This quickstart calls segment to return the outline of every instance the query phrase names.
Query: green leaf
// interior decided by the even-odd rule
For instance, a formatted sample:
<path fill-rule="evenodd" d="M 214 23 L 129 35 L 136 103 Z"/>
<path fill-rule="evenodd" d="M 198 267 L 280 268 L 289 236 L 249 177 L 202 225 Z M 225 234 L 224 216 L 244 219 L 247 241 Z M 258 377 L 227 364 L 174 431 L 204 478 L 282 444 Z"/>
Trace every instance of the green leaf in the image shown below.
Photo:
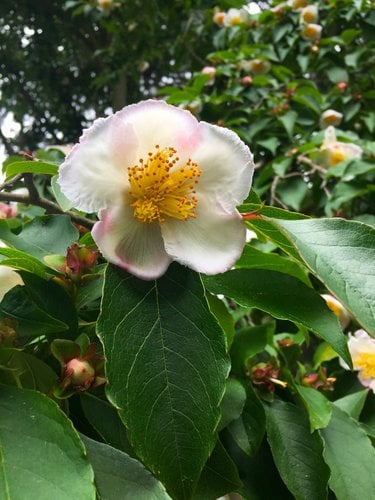
<path fill-rule="evenodd" d="M 106 443 L 125 452 L 130 455 L 134 455 L 127 437 L 126 429 L 118 414 L 118 411 L 107 401 L 103 400 L 89 392 L 81 394 L 81 400 L 82 408 L 86 418 L 99 435 L 101 436 Z"/>
<path fill-rule="evenodd" d="M 229 423 L 236 419 L 240 417 L 246 400 L 246 391 L 243 385 L 238 380 L 233 378 L 230 378 L 227 380 L 225 393 L 221 405 L 221 420 L 218 429 L 219 431 L 226 427 Z"/>
<path fill-rule="evenodd" d="M 25 285 L 28 296 L 32 299 L 37 306 L 54 318 L 59 320 L 69 326 L 69 332 L 66 333 L 76 338 L 78 332 L 78 321 L 77 312 L 73 303 L 72 298 L 68 294 L 64 288 L 55 282 L 50 280 L 48 281 L 32 274 L 24 272 L 21 272 L 21 276 Z"/>
<path fill-rule="evenodd" d="M 347 346 L 346 339 L 340 328 L 337 318 L 327 307 L 325 302 L 318 293 L 295 278 L 278 272 L 253 269 L 239 269 L 212 277 L 204 277 L 204 283 L 212 293 L 221 293 L 233 299 L 241 305 L 248 307 L 255 307 L 267 312 L 277 318 L 292 321 L 306 327 L 328 342 L 349 365 L 351 361 Z"/>
<path fill-rule="evenodd" d="M 294 128 L 296 120 L 298 115 L 295 111 L 291 110 L 286 113 L 278 118 L 278 119 L 283 125 L 290 139 L 293 137 Z"/>
<path fill-rule="evenodd" d="M 98 442 L 82 435 L 82 439 L 85 445 L 88 457 L 93 467 L 95 475 L 95 483 L 101 499 L 106 500 L 166 500 L 171 498 L 167 493 L 161 483 L 155 479 L 149 471 L 138 461 L 123 452 L 103 443 Z"/>
<path fill-rule="evenodd" d="M 196 491 L 193 496 L 193 500 L 214 500 L 230 492 L 237 490 L 242 484 L 238 474 L 237 468 L 221 443 L 219 439 L 204 468 L 197 487 Z"/>
<path fill-rule="evenodd" d="M 321 500 L 327 497 L 327 483 L 329 476 L 329 471 L 323 460 L 322 454 L 323 448 L 321 440 L 317 433 L 310 434 L 309 422 L 304 412 L 292 404 L 276 400 L 272 405 L 266 405 L 266 422 L 267 436 L 276 465 L 283 480 L 288 488 L 297 500 Z"/>
<path fill-rule="evenodd" d="M 55 335 L 61 332 L 68 330 L 68 325 L 54 318 L 46 312 L 38 307 L 26 292 L 25 288 L 18 285 L 9 291 L 4 297 L 0 305 L 0 316 L 15 318 L 17 321 L 17 332 L 20 337 L 39 337 L 45 335 Z"/>
<path fill-rule="evenodd" d="M 329 400 L 321 393 L 315 389 L 295 384 L 295 386 L 305 406 L 309 416 L 311 433 L 312 432 L 317 429 L 325 428 L 329 423 L 332 413 L 332 406 Z"/>
<path fill-rule="evenodd" d="M 272 137 L 270 138 L 258 141 L 257 140 L 257 144 L 263 147 L 268 150 L 274 155 L 276 154 L 276 151 L 279 145 L 280 145 L 280 141 L 276 138 L 274 137 Z"/>
<path fill-rule="evenodd" d="M 375 335 L 375 229 L 359 222 L 335 218 L 333 219 L 312 219 L 296 221 L 274 220 L 277 225 L 285 229 L 303 258 L 310 268 L 363 326 L 368 333 Z"/>
<path fill-rule="evenodd" d="M 229 424 L 226 430 L 230 435 L 239 448 L 249 456 L 254 456 L 257 452 L 263 439 L 265 430 L 265 415 L 263 407 L 253 388 L 249 382 L 246 387 L 246 400 L 243 411 L 240 417 Z"/>
<path fill-rule="evenodd" d="M 78 231 L 72 224 L 69 216 L 65 215 L 51 215 L 38 217 L 25 224 L 20 234 L 16 235 L 10 231 L 5 220 L 0 220 L 0 239 L 4 241 L 9 245 L 42 260 L 45 255 L 53 255 L 51 254 L 65 255 L 67 248 L 78 239 L 79 235 Z"/>
<path fill-rule="evenodd" d="M 266 269 L 276 271 L 296 277 L 310 287 L 310 282 L 308 278 L 307 273 L 303 267 L 294 261 L 274 253 L 265 253 L 249 245 L 245 245 L 241 258 L 236 263 L 236 268 L 243 268 L 252 269 L 250 268 Z"/>
<path fill-rule="evenodd" d="M 223 330 L 226 336 L 228 346 L 230 346 L 233 340 L 234 334 L 235 334 L 234 321 L 232 316 L 229 312 L 226 306 L 223 301 L 214 295 L 208 293 L 206 297 L 211 312 L 215 317 Z"/>
<path fill-rule="evenodd" d="M 331 471 L 331 476 L 329 482 L 329 486 L 334 492 L 337 498 L 343 499 L 358 500 L 368 499 L 372 498 L 375 490 L 375 450 L 366 434 L 356 421 L 351 418 L 348 414 L 333 405 L 333 413 L 331 421 L 328 427 L 320 431 L 322 437 L 324 442 L 324 458 Z"/>
<path fill-rule="evenodd" d="M 41 500 L 66 500 L 70 498 L 76 498 L 82 500 L 95 500 L 95 489 L 93 483 L 93 471 L 86 457 L 83 445 L 77 433 L 66 416 L 51 399 L 35 391 L 23 390 L 8 386 L 0 386 L 0 451 L 1 458 L 0 497 L 9 500 L 19 500 L 32 497 Z"/>
<path fill-rule="evenodd" d="M 12 177 L 17 174 L 22 173 L 44 174 L 51 175 L 56 175 L 58 172 L 58 168 L 56 165 L 40 161 L 19 161 L 11 163 L 7 166 L 6 173 L 6 177 Z"/>
<path fill-rule="evenodd" d="M 102 340 L 107 361 L 107 394 L 111 402 L 118 408 L 128 430 L 128 437 L 137 455 L 161 480 L 176 499 L 190 498 L 197 483 L 202 469 L 216 442 L 215 430 L 220 417 L 219 405 L 224 392 L 229 366 L 224 335 L 208 308 L 199 275 L 174 263 L 160 280 L 151 282 L 142 281 L 109 264 L 106 272 L 101 314 L 98 323 L 98 333 Z"/>
<path fill-rule="evenodd" d="M 270 240 L 286 253 L 298 261 L 302 261 L 302 260 L 295 248 L 289 239 L 285 235 L 276 225 L 269 221 L 265 219 L 251 219 L 246 221 L 248 226 L 259 234 Z"/>
<path fill-rule="evenodd" d="M 347 71 L 343 68 L 336 66 L 332 66 L 334 67 L 327 68 L 326 71 L 328 77 L 331 82 L 335 84 L 341 82 L 348 82 L 349 80 L 349 76 Z"/>
<path fill-rule="evenodd" d="M 236 332 L 231 348 L 230 353 L 232 361 L 232 370 L 238 375 L 244 375 L 247 368 L 246 363 L 249 358 L 263 351 L 268 342 L 270 336 L 274 335 L 275 327 L 275 322 L 270 322 L 264 324 L 251 327 L 246 327 L 241 329 Z"/>
<path fill-rule="evenodd" d="M 57 378 L 56 374 L 51 367 L 36 357 L 32 355 L 15 348 L 0 348 L 0 382 L 28 389 L 37 390 L 48 394 Z"/>
<path fill-rule="evenodd" d="M 57 181 L 59 176 L 55 175 L 51 180 L 51 186 L 52 190 L 57 202 L 63 211 L 65 211 L 70 210 L 73 206 L 72 202 L 62 193 L 60 186 Z"/>
<path fill-rule="evenodd" d="M 47 273 L 53 273 L 48 267 L 43 264 L 36 258 L 30 255 L 25 252 L 11 248 L 4 248 L 0 247 L 0 254 L 8 257 L 0 262 L 0 265 L 3 265 L 11 267 L 15 269 L 26 271 L 41 277 L 45 277 Z"/>
<path fill-rule="evenodd" d="M 359 420 L 360 415 L 363 409 L 368 393 L 368 389 L 364 389 L 364 390 L 353 393 L 339 399 L 332 403 L 341 410 L 347 413 L 351 417 L 357 420 Z"/>

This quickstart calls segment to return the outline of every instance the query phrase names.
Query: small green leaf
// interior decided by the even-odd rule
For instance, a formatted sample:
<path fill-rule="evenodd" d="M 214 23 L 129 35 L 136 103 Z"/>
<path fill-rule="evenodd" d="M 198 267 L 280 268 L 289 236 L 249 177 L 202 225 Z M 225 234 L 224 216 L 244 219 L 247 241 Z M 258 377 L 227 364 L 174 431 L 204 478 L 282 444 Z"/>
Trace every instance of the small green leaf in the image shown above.
<path fill-rule="evenodd" d="M 95 482 L 100 498 L 107 500 L 166 500 L 171 498 L 167 493 L 163 485 L 155 479 L 149 471 L 138 461 L 123 452 L 103 443 L 98 442 L 82 435 L 82 439 L 85 445 L 88 457 L 93 467 L 95 475 Z"/>
<path fill-rule="evenodd" d="M 42 263 L 36 258 L 30 255 L 25 252 L 11 248 L 4 248 L 0 247 L 0 254 L 8 257 L 0 262 L 0 265 L 11 267 L 18 270 L 27 271 L 40 277 L 45 277 L 47 273 L 54 273 L 49 268 Z"/>
<path fill-rule="evenodd" d="M 233 299 L 241 305 L 248 307 L 256 307 L 280 319 L 285 319 L 302 325 L 315 333 L 328 342 L 350 366 L 351 360 L 347 346 L 346 338 L 342 332 L 336 316 L 328 309 L 325 302 L 318 293 L 295 278 L 278 272 L 254 269 L 238 269 L 216 276 L 203 278 L 205 284 L 212 293 L 221 293 Z"/>
<path fill-rule="evenodd" d="M 363 409 L 366 399 L 368 395 L 368 389 L 364 389 L 364 390 L 353 393 L 339 399 L 333 402 L 333 404 L 345 412 L 351 417 L 357 420 L 359 420 L 360 415 Z"/>
<path fill-rule="evenodd" d="M 211 313 L 214 315 L 224 332 L 226 336 L 228 347 L 232 343 L 235 332 L 234 325 L 234 321 L 232 316 L 229 312 L 226 306 L 223 301 L 214 295 L 210 294 L 207 294 L 206 297 Z"/>
<path fill-rule="evenodd" d="M 329 471 L 322 457 L 323 446 L 320 437 L 316 432 L 311 434 L 308 419 L 304 412 L 292 404 L 281 401 L 276 401 L 272 404 L 266 406 L 266 422 L 267 436 L 276 465 L 283 480 L 288 488 L 297 500 L 321 500 L 327 497 L 327 484 L 329 476 Z"/>
<path fill-rule="evenodd" d="M 311 219 L 296 221 L 274 220 L 275 224 L 285 229 L 308 266 L 323 282 L 327 287 L 342 303 L 363 326 L 368 333 L 375 335 L 375 229 L 359 222 L 335 218 L 333 219 Z"/>
<path fill-rule="evenodd" d="M 322 437 L 324 442 L 324 458 L 331 471 L 331 476 L 329 482 L 329 486 L 334 492 L 337 498 L 355 500 L 372 499 L 375 489 L 375 450 L 366 434 L 359 424 L 346 413 L 333 404 L 333 413 L 331 421 L 328 427 L 320 431 Z"/>
<path fill-rule="evenodd" d="M 12 177 L 17 174 L 22 173 L 44 174 L 51 175 L 56 175 L 58 172 L 58 168 L 56 165 L 40 161 L 18 161 L 8 165 L 6 171 L 7 177 Z"/>
<path fill-rule="evenodd" d="M 221 442 L 218 440 L 215 447 L 206 464 L 199 480 L 197 488 L 193 496 L 193 500 L 214 500 L 230 492 L 237 490 L 242 484 L 238 474 L 237 468 L 228 454 Z"/>
<path fill-rule="evenodd" d="M 240 417 L 246 400 L 246 391 L 243 385 L 238 380 L 233 378 L 229 378 L 226 384 L 226 388 L 223 399 L 221 403 L 221 420 L 218 429 L 219 431 L 226 427 L 229 423 L 236 419 Z"/>
<path fill-rule="evenodd" d="M 57 181 L 58 177 L 56 174 L 51 180 L 51 186 L 52 190 L 57 202 L 63 211 L 65 211 L 70 210 L 73 206 L 72 202 L 62 193 L 60 186 Z"/>
<path fill-rule="evenodd" d="M 325 428 L 329 423 L 332 413 L 332 406 L 329 400 L 317 390 L 310 387 L 306 387 L 296 384 L 295 386 L 305 406 L 309 416 L 311 433 L 317 429 Z"/>
<path fill-rule="evenodd" d="M 295 111 L 291 110 L 289 111 L 283 115 L 281 115 L 278 119 L 283 125 L 290 139 L 291 138 L 293 137 L 295 123 L 298 115 Z"/>
<path fill-rule="evenodd" d="M 76 498 L 82 500 L 94 500 L 96 496 L 93 481 L 94 477 L 92 469 L 86 457 L 83 445 L 71 422 L 51 399 L 37 392 L 0 385 L 0 446 L 1 454 L 0 497 L 4 499 L 20 500 L 32 497 L 39 500 L 66 500 L 70 498 Z"/>
<path fill-rule="evenodd" d="M 265 430 L 265 415 L 263 407 L 253 388 L 249 382 L 246 387 L 246 400 L 243 411 L 240 417 L 230 423 L 226 430 L 230 435 L 239 448 L 249 456 L 254 456 L 257 452 L 263 439 Z"/>
<path fill-rule="evenodd" d="M 118 414 L 118 411 L 107 401 L 99 398 L 89 392 L 86 392 L 81 395 L 82 408 L 87 419 L 92 426 L 103 439 L 109 445 L 119 449 L 132 456 L 134 454 L 127 437 L 126 429 Z"/>

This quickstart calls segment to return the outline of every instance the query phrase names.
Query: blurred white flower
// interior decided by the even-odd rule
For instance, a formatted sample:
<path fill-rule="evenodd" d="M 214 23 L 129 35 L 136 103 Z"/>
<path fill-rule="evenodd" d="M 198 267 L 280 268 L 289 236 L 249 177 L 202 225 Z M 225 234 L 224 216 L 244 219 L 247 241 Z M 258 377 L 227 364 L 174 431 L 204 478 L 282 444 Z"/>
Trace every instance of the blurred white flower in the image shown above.
<path fill-rule="evenodd" d="M 354 335 L 349 334 L 348 347 L 353 363 L 353 369 L 358 372 L 358 377 L 362 385 L 371 389 L 375 394 L 375 339 L 369 336 L 365 330 L 361 329 L 355 332 Z M 340 363 L 345 369 L 349 369 L 347 365 L 340 358 Z"/>
<path fill-rule="evenodd" d="M 226 14 L 225 12 L 221 11 L 215 11 L 213 18 L 214 23 L 221 27 L 224 25 L 224 21 Z"/>
<path fill-rule="evenodd" d="M 342 329 L 345 329 L 349 324 L 351 320 L 351 317 L 349 313 L 341 303 L 333 296 L 329 294 L 321 294 L 322 298 L 326 301 L 326 303 L 329 308 L 338 318 L 341 325 Z"/>
<path fill-rule="evenodd" d="M 23 283 L 22 279 L 14 269 L 4 265 L 0 265 L 0 302 L 4 296 L 10 289 L 19 284 L 22 285 Z M 0 239 L 0 247 L 4 248 L 7 246 Z"/>
<path fill-rule="evenodd" d="M 348 143 L 337 141 L 334 126 L 329 126 L 325 131 L 325 138 L 321 147 L 320 161 L 327 168 L 334 166 L 345 160 L 357 158 L 361 158 L 363 152 L 362 148 L 352 143 Z"/>
<path fill-rule="evenodd" d="M 308 24 L 315 23 L 317 23 L 319 16 L 318 7 L 315 5 L 308 5 L 302 9 L 300 17 L 301 21 Z"/>
<path fill-rule="evenodd" d="M 223 22 L 224 26 L 228 27 L 238 25 L 243 23 L 247 18 L 247 12 L 243 9 L 230 8 L 226 13 Z"/>
<path fill-rule="evenodd" d="M 292 9 L 297 10 L 299 10 L 307 6 L 308 4 L 308 0 L 289 0 L 288 4 L 290 5 Z"/>
<path fill-rule="evenodd" d="M 302 37 L 307 40 L 316 41 L 320 39 L 321 37 L 322 30 L 322 26 L 318 24 L 310 23 L 309 24 L 305 24 L 302 28 Z"/>
<path fill-rule="evenodd" d="M 341 122 L 343 117 L 343 114 L 332 109 L 327 109 L 329 110 L 324 111 L 321 116 L 320 119 L 320 126 L 321 128 L 325 128 L 328 126 L 336 126 L 340 125 Z"/>
<path fill-rule="evenodd" d="M 238 63 L 238 67 L 243 70 L 249 72 L 251 72 L 256 75 L 269 73 L 268 72 L 270 71 L 271 65 L 269 61 L 261 59 L 254 59 L 250 60 L 243 60 Z"/>

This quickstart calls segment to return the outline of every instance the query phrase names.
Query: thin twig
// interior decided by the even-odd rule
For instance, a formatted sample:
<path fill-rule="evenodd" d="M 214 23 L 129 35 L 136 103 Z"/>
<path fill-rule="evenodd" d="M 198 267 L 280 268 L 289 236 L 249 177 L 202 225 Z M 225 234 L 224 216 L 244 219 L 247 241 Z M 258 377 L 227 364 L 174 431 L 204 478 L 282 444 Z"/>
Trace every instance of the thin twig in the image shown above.
<path fill-rule="evenodd" d="M 327 173 L 327 169 L 315 163 L 304 155 L 299 155 L 297 158 L 297 162 L 302 163 L 303 163 L 309 166 L 311 170 L 306 174 L 309 174 L 313 173 L 316 171 L 323 173 L 324 175 Z"/>
<path fill-rule="evenodd" d="M 45 198 L 38 196 L 38 198 L 31 200 L 30 195 L 19 194 L 10 192 L 0 192 L 0 201 L 15 202 L 35 205 L 45 209 L 48 213 L 57 214 L 65 214 L 71 217 L 72 221 L 89 229 L 91 229 L 95 222 L 87 218 L 70 211 L 64 211 L 55 203 Z"/>
<path fill-rule="evenodd" d="M 0 184 L 0 192 L 4 189 L 8 187 L 13 185 L 21 179 L 22 179 L 23 175 L 24 174 L 17 174 L 16 176 Z"/>

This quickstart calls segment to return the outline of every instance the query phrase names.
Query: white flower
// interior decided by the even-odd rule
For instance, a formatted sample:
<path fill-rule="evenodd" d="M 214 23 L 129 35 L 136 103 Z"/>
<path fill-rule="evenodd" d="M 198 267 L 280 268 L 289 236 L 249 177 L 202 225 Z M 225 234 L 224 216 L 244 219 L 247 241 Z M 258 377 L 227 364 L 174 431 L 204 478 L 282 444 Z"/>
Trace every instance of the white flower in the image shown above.
<path fill-rule="evenodd" d="M 308 5 L 302 9 L 300 17 L 301 21 L 305 23 L 315 23 L 318 21 L 319 17 L 318 7 L 315 5 Z"/>
<path fill-rule="evenodd" d="M 246 71 L 250 71 L 257 75 L 260 74 L 265 74 L 269 72 L 271 68 L 271 64 L 267 60 L 259 59 L 254 59 L 250 60 L 243 60 L 239 62 L 238 67 Z"/>
<path fill-rule="evenodd" d="M 59 181 L 63 192 L 80 211 L 91 212 L 99 210 L 99 220 L 93 228 L 93 237 L 102 253 L 107 260 L 143 279 L 156 279 L 164 273 L 173 259 L 199 272 L 214 274 L 229 270 L 240 256 L 245 242 L 245 226 L 236 208 L 248 195 L 254 167 L 251 153 L 236 134 L 222 127 L 200 122 L 189 112 L 156 100 L 149 100 L 132 105 L 105 119 L 96 120 L 91 128 L 84 132 L 79 144 L 75 146 L 61 167 Z"/>
<path fill-rule="evenodd" d="M 305 24 L 302 29 L 302 37 L 305 39 L 315 41 L 319 40 L 321 37 L 322 30 L 322 26 L 318 24 L 310 23 L 309 24 Z"/>
<path fill-rule="evenodd" d="M 341 303 L 333 296 L 329 294 L 321 294 L 322 298 L 325 300 L 328 307 L 337 317 L 341 325 L 342 329 L 345 329 L 349 324 L 351 320 L 351 317 L 349 313 Z"/>
<path fill-rule="evenodd" d="M 320 119 L 320 124 L 321 128 L 324 128 L 331 125 L 332 126 L 336 126 L 340 125 L 341 122 L 343 117 L 343 114 L 332 109 L 327 109 L 329 110 L 324 111 L 321 116 Z"/>
<path fill-rule="evenodd" d="M 362 385 L 371 389 L 375 394 L 375 338 L 370 337 L 362 328 L 354 333 L 354 335 L 349 334 L 348 348 L 353 362 L 353 366 L 354 370 L 358 371 L 358 377 Z M 348 369 L 348 366 L 341 360 L 339 361 L 344 368 Z"/>
<path fill-rule="evenodd" d="M 24 284 L 21 278 L 14 269 L 11 268 L 4 265 L 0 265 L 0 302 L 6 293 L 15 286 L 19 284 Z"/>
<path fill-rule="evenodd" d="M 329 126 L 325 131 L 325 138 L 321 147 L 321 160 L 324 165 L 329 168 L 336 165 L 341 162 L 345 160 L 356 158 L 361 158 L 363 150 L 358 146 L 356 144 L 337 141 L 336 136 L 335 130 L 333 126 Z"/>
<path fill-rule="evenodd" d="M 247 18 L 247 14 L 245 10 L 243 9 L 230 8 L 225 14 L 223 21 L 223 25 L 227 27 L 234 26 L 240 24 L 242 24 Z"/>

